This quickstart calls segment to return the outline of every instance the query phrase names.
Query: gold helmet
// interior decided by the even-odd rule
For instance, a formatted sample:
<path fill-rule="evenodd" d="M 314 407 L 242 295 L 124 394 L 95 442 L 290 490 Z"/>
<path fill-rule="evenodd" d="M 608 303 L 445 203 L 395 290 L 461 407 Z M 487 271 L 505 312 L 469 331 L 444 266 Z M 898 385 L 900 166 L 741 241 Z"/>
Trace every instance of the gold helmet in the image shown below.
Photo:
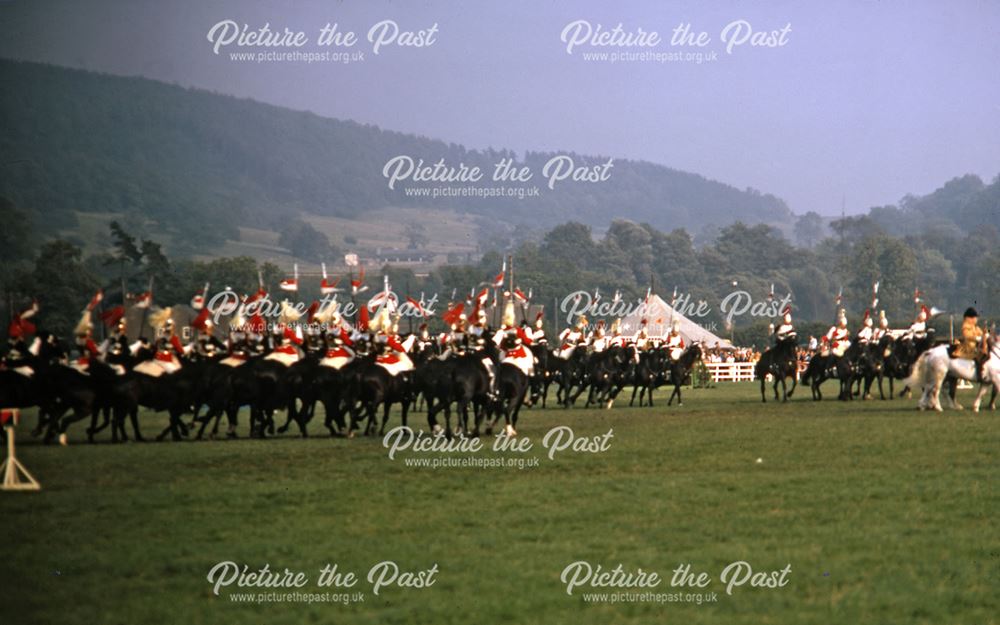
<path fill-rule="evenodd" d="M 81 337 L 89 335 L 93 327 L 90 310 L 85 310 L 82 315 L 81 318 L 75 328 L 75 336 Z"/>
<path fill-rule="evenodd" d="M 502 325 L 509 327 L 513 327 L 515 324 L 515 310 L 513 300 L 508 300 L 505 305 L 502 320 Z"/>

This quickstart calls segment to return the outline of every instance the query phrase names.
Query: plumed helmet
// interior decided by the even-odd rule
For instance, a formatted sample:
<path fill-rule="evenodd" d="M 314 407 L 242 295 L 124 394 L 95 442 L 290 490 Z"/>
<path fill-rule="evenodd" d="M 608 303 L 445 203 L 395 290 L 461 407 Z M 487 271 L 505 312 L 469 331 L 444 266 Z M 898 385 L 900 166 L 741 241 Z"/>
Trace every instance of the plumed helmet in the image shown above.
<path fill-rule="evenodd" d="M 165 332 L 171 329 L 173 325 L 172 314 L 172 309 L 167 307 L 149 314 L 149 325 L 158 332 Z"/>
<path fill-rule="evenodd" d="M 512 299 L 508 299 L 505 305 L 502 320 L 503 326 L 512 327 L 515 325 L 515 311 L 514 304 Z"/>
<path fill-rule="evenodd" d="M 84 336 L 90 333 L 93 327 L 90 310 L 85 310 L 82 315 L 81 318 L 75 328 L 75 335 L 79 337 Z"/>

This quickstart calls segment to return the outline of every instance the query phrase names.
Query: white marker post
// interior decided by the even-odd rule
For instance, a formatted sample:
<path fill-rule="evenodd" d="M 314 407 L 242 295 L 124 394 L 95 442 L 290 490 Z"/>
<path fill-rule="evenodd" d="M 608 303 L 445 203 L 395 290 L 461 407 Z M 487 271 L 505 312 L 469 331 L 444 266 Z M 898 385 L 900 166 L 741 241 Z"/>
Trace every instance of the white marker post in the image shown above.
<path fill-rule="evenodd" d="M 17 460 L 15 452 L 15 426 L 20 422 L 20 412 L 18 408 L 0 410 L 0 421 L 3 425 L 7 438 L 7 456 L 0 468 L 3 473 L 3 483 L 0 490 L 11 491 L 36 491 L 41 489 L 40 484 L 21 463 Z M 26 480 L 22 481 L 21 473 Z"/>

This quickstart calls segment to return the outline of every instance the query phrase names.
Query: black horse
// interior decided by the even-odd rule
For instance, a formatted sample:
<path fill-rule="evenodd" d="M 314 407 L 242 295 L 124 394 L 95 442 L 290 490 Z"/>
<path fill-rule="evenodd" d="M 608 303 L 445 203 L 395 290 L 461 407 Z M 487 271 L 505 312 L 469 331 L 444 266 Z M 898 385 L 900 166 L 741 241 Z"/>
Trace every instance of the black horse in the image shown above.
<path fill-rule="evenodd" d="M 797 344 L 794 338 L 778 339 L 775 345 L 763 353 L 755 366 L 755 374 L 760 383 L 762 402 L 766 403 L 765 383 L 767 374 L 773 377 L 773 388 L 775 400 L 779 399 L 777 388 L 780 382 L 782 389 L 782 401 L 786 401 L 793 395 L 797 382 L 796 378 L 797 368 Z M 787 378 L 792 378 L 792 388 L 788 391 L 786 383 Z"/>
<path fill-rule="evenodd" d="M 622 376 L 621 373 L 627 362 L 627 355 L 623 347 L 613 346 L 603 351 L 592 354 L 587 363 L 586 372 L 586 379 L 589 389 L 587 401 L 584 407 L 588 407 L 593 403 L 598 403 L 610 409 L 616 395 L 616 389 L 621 390 L 618 384 Z"/>
<path fill-rule="evenodd" d="M 666 351 L 661 349 L 653 349 L 639 352 L 638 361 L 633 368 L 633 390 L 629 405 L 633 406 L 638 392 L 640 408 L 644 403 L 644 398 L 648 395 L 649 406 L 653 406 L 653 391 L 666 382 L 667 358 Z"/>
<path fill-rule="evenodd" d="M 516 435 L 516 427 L 520 409 L 524 403 L 529 387 L 529 376 L 515 364 L 508 362 L 501 362 L 497 368 L 496 389 L 497 393 L 495 409 L 493 418 L 489 425 L 488 432 L 491 432 L 501 413 L 505 420 L 505 429 L 508 435 Z M 505 338 L 501 345 L 505 350 L 514 347 L 513 339 Z"/>
<path fill-rule="evenodd" d="M 700 344 L 694 343 L 674 362 L 670 364 L 669 371 L 669 382 L 674 385 L 674 389 L 668 401 L 668 406 L 670 406 L 675 396 L 678 401 L 678 406 L 682 406 L 681 387 L 687 382 L 694 367 L 702 358 L 702 350 Z"/>

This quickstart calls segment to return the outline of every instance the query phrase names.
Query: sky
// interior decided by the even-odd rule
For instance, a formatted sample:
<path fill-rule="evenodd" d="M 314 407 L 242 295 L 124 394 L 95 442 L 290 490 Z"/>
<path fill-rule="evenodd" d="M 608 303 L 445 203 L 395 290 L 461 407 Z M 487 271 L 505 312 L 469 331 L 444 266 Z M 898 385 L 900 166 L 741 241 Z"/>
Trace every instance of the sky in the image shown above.
<path fill-rule="evenodd" d="M 973 172 L 988 182 L 1000 172 L 1000 3 L 996 0 L 861 0 L 834 2 L 731 0 L 585 2 L 542 0 L 491 2 L 354 0 L 286 3 L 245 0 L 158 1 L 0 0 L 0 55 L 116 74 L 142 76 L 481 148 L 558 151 L 647 160 L 738 186 L 755 188 L 782 197 L 797 214 L 812 210 L 824 215 L 865 212 L 871 206 L 895 203 L 907 193 L 926 194 L 953 177 Z M 217 55 L 208 36 L 214 25 L 227 20 L 256 29 L 303 31 L 308 42 L 298 48 L 221 45 Z M 351 62 L 239 61 L 229 54 L 271 52 L 364 54 Z M 580 35 L 621 25 L 633 45 L 592 45 L 593 37 L 568 50 L 563 30 L 581 20 Z M 427 46 L 400 46 L 401 33 L 374 54 L 368 30 L 385 19 Z M 358 37 L 353 47 L 319 46 L 317 36 L 327 23 Z M 672 44 L 673 30 L 685 22 L 693 33 L 705 33 L 705 45 Z M 655 59 L 611 61 L 591 54 L 658 54 Z M 636 45 L 640 28 L 649 46 Z"/>

